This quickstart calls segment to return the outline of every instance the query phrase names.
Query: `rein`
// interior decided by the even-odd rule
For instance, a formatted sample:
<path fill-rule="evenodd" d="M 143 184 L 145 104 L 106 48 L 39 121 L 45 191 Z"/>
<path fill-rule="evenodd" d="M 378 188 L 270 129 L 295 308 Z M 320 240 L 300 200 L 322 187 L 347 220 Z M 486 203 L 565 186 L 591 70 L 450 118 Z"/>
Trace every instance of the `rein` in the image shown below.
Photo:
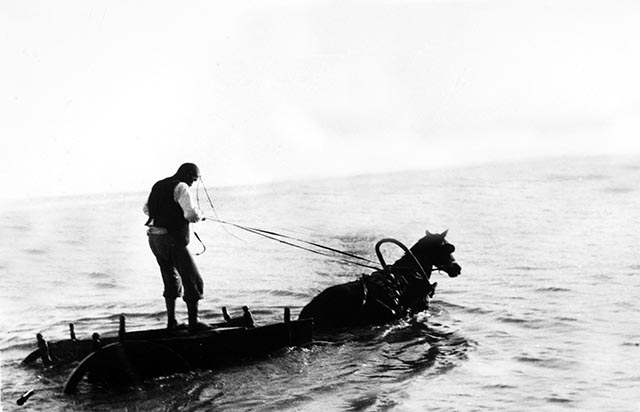
<path fill-rule="evenodd" d="M 290 246 L 323 256 L 338 260 L 340 262 L 363 267 L 377 271 L 382 270 L 382 271 L 391 272 L 390 268 L 385 262 L 380 250 L 380 246 L 384 243 L 393 243 L 400 247 L 407 254 L 413 258 L 419 270 L 418 271 L 425 281 L 429 282 L 429 276 L 416 258 L 406 246 L 397 240 L 389 238 L 382 239 L 376 244 L 375 249 L 379 262 L 382 267 L 371 265 L 377 265 L 377 263 L 369 259 L 341 250 L 317 243 L 271 231 L 252 227 L 244 226 L 236 223 L 225 221 L 219 218 L 212 200 L 201 177 L 198 179 L 198 188 L 201 183 L 208 202 L 211 207 L 215 217 L 205 216 L 201 219 L 219 223 L 230 235 L 242 241 L 242 240 L 227 230 L 225 226 L 231 226 L 266 238 Z M 344 258 L 338 258 L 334 255 L 294 243 L 293 241 L 298 242 L 350 258 L 359 260 L 366 263 L 357 262 Z M 195 255 L 201 255 L 206 251 L 206 247 L 200 238 L 198 234 L 194 231 L 195 236 L 201 244 L 204 249 Z M 431 290 L 430 294 L 433 295 L 436 283 L 433 284 L 429 283 Z M 196 190 L 197 204 L 200 209 L 199 191 Z M 440 271 L 441 267 L 436 266 L 435 269 Z"/>
<path fill-rule="evenodd" d="M 205 253 L 207 248 L 203 241 L 201 239 L 199 235 L 194 231 L 193 233 L 201 245 L 202 245 L 203 249 L 201 252 L 195 253 L 195 256 L 199 256 Z"/>
<path fill-rule="evenodd" d="M 274 232 L 257 228 L 249 227 L 226 221 L 221 220 L 218 215 L 212 200 L 201 177 L 198 180 L 198 188 L 201 183 L 209 205 L 210 205 L 215 217 L 209 217 L 205 216 L 202 220 L 207 220 L 219 223 L 224 229 L 228 233 L 237 239 L 242 240 L 227 230 L 225 225 L 232 226 L 269 239 L 323 256 L 335 259 L 337 258 L 333 255 L 290 242 L 295 241 L 332 252 L 373 264 L 377 263 L 357 255 L 316 243 Z M 353 261 L 343 258 L 339 258 L 338 261 L 379 271 L 379 267 Z M 198 235 L 194 230 L 194 234 L 203 247 L 203 251 L 196 255 L 200 255 L 206 251 L 206 247 Z M 196 197 L 198 206 L 200 209 L 200 202 L 199 191 L 196 189 Z"/>
<path fill-rule="evenodd" d="M 229 225 L 248 232 L 294 247 L 314 253 L 326 257 L 335 258 L 335 256 L 307 247 L 296 244 L 289 241 L 295 241 L 310 245 L 318 248 L 323 249 L 352 258 L 375 264 L 375 262 L 360 256 L 320 244 L 293 237 L 275 232 L 257 228 L 249 227 L 234 223 L 225 221 L 215 218 L 206 217 L 202 220 L 207 220 L 217 222 L 223 225 Z M 375 270 L 380 270 L 378 266 L 373 266 L 341 258 L 339 261 Z"/>

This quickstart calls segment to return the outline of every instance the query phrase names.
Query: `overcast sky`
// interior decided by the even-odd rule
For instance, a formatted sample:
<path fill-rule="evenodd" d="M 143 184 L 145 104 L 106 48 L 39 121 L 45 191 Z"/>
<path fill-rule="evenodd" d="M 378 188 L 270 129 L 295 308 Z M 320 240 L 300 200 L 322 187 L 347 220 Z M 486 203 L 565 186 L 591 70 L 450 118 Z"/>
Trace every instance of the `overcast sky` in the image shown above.
<path fill-rule="evenodd" d="M 640 1 L 495 0 L 351 1 L 97 1 L 3 0 L 0 4 L 0 116 L 2 196 L 15 197 L 79 193 L 148 190 L 153 182 L 174 172 L 183 161 L 199 163 L 208 186 L 434 167 L 456 167 L 471 163 L 557 155 L 640 153 Z"/>

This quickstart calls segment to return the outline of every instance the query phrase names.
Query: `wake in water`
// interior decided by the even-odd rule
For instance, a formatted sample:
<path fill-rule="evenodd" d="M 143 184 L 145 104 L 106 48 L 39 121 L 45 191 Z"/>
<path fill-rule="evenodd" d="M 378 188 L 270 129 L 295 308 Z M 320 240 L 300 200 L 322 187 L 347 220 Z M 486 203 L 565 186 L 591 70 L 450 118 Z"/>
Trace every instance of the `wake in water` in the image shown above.
<path fill-rule="evenodd" d="M 316 404 L 340 410 L 363 410 L 375 405 L 391 406 L 397 393 L 417 375 L 428 379 L 441 375 L 465 360 L 472 343 L 456 331 L 445 325 L 431 322 L 427 324 L 427 314 L 423 313 L 411 319 L 384 326 L 353 329 L 319 337 L 315 343 L 305 348 L 290 350 L 263 361 L 213 374 L 207 374 L 193 382 L 186 391 L 199 396 L 198 405 L 188 410 L 198 411 L 210 410 L 214 404 L 222 410 L 299 410 L 302 406 L 314 410 Z"/>
<path fill-rule="evenodd" d="M 431 378 L 441 375 L 465 360 L 472 343 L 448 326 L 434 321 L 434 314 L 440 310 L 436 307 L 432 312 L 419 314 L 410 319 L 383 326 L 353 329 L 318 337 L 316 341 L 306 347 L 286 349 L 261 359 L 247 359 L 242 364 L 209 371 L 198 371 L 145 381 L 132 388 L 95 387 L 85 383 L 73 401 L 79 410 L 117 409 L 133 402 L 142 410 L 176 409 L 190 411 L 220 410 L 229 411 L 297 409 L 307 404 L 330 399 L 336 408 L 356 411 L 367 409 L 374 405 L 392 405 L 394 396 L 415 376 Z M 68 365 L 38 371 L 39 397 L 46 395 L 53 401 L 68 404 L 69 400 L 60 394 L 60 388 L 69 371 Z M 33 373 L 32 367 L 25 372 Z"/>

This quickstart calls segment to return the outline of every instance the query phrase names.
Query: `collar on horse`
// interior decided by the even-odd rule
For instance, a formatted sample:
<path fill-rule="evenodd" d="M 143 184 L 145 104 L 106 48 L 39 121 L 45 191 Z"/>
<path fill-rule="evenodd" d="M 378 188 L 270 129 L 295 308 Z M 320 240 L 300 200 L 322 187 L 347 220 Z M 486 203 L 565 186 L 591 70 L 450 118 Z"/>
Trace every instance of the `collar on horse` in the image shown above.
<path fill-rule="evenodd" d="M 393 270 L 403 269 L 412 273 L 408 275 L 411 276 L 416 272 L 410 268 L 390 266 L 386 263 L 380 249 L 381 245 L 385 243 L 392 243 L 400 247 L 406 254 L 406 255 L 411 257 L 415 263 L 418 269 L 418 273 L 429 286 L 429 290 L 426 296 L 433 297 L 437 283 L 436 281 L 432 284 L 429 282 L 431 267 L 429 269 L 429 275 L 425 270 L 421 264 L 411 251 L 404 244 L 397 240 L 392 238 L 383 238 L 375 244 L 375 251 L 377 256 L 383 269 L 383 272 L 388 273 L 394 277 L 399 277 L 406 282 L 403 275 L 399 274 L 399 276 L 394 275 Z M 441 268 L 437 267 L 435 268 L 439 270 Z"/>
<path fill-rule="evenodd" d="M 420 301 L 427 297 L 433 297 L 437 283 L 429 283 L 429 275 L 411 251 L 403 243 L 391 238 L 386 238 L 379 241 L 375 246 L 375 250 L 383 269 L 375 272 L 370 275 L 363 275 L 359 281 L 363 289 L 363 296 L 361 308 L 368 304 L 374 304 L 387 311 L 392 316 L 398 316 L 406 313 Z M 417 269 L 408 267 L 400 267 L 392 265 L 387 265 L 380 250 L 380 246 L 385 243 L 392 243 L 400 247 L 409 256 L 414 260 Z M 416 301 L 403 304 L 401 299 L 404 294 L 409 283 L 408 277 L 421 277 L 425 284 L 427 290 L 425 294 L 418 297 Z M 428 269 L 430 274 L 431 268 Z"/>
<path fill-rule="evenodd" d="M 409 268 L 399 267 L 388 267 L 388 268 L 374 272 L 370 275 L 363 275 L 358 281 L 362 287 L 362 302 L 360 306 L 362 309 L 367 305 L 374 305 L 388 312 L 391 317 L 401 316 L 409 312 L 421 301 L 428 297 L 433 297 L 437 283 L 430 283 L 427 279 L 424 284 L 427 288 L 425 294 L 419 295 L 413 302 L 402 302 L 410 283 L 407 277 L 418 277 L 417 273 L 413 270 Z"/>

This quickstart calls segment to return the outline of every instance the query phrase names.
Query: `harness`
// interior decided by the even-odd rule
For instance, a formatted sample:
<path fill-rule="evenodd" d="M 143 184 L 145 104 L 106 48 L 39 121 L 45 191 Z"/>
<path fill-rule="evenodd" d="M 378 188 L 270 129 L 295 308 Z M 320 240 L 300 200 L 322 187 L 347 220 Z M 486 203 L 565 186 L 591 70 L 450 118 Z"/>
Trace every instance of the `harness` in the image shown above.
<path fill-rule="evenodd" d="M 386 238 L 379 241 L 375 246 L 375 250 L 383 269 L 374 272 L 370 275 L 363 274 L 358 281 L 361 285 L 363 290 L 363 296 L 361 305 L 361 309 L 368 305 L 375 305 L 387 312 L 394 317 L 406 314 L 418 301 L 428 297 L 433 297 L 437 283 L 430 284 L 429 277 L 423 267 L 408 248 L 404 244 L 394 239 Z M 417 274 L 415 270 L 408 268 L 400 268 L 387 265 L 381 253 L 380 246 L 385 243 L 392 243 L 402 248 L 407 255 L 412 257 L 418 269 Z M 417 301 L 408 303 L 403 305 L 400 298 L 404 295 L 409 284 L 407 277 L 419 275 L 426 283 L 428 290 L 424 295 L 419 297 Z"/>
<path fill-rule="evenodd" d="M 382 270 L 384 271 L 377 271 L 370 275 L 363 274 L 358 281 L 361 285 L 363 289 L 363 296 L 361 306 L 363 308 L 367 305 L 377 305 L 387 311 L 393 316 L 397 316 L 407 311 L 401 304 L 400 300 L 401 292 L 404 289 L 401 284 L 391 272 Z"/>

